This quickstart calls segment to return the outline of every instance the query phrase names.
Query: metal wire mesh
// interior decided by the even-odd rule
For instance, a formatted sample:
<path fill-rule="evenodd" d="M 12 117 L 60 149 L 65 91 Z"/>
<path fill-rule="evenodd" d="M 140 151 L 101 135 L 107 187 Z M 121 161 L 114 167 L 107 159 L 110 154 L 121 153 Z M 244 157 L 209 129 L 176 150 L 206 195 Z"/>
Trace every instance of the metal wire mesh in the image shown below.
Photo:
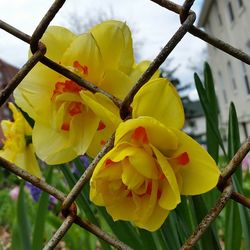
<path fill-rule="evenodd" d="M 130 114 L 130 105 L 137 91 L 146 83 L 174 49 L 184 36 L 189 33 L 240 60 L 245 63 L 250 64 L 250 56 L 227 43 L 209 35 L 193 25 L 196 17 L 195 13 L 190 10 L 195 0 L 186 0 L 182 6 L 167 0 L 150 0 L 179 15 L 181 24 L 179 28 L 135 84 L 123 101 L 119 100 L 114 96 L 106 92 L 60 65 L 46 57 L 46 46 L 39 41 L 43 35 L 49 24 L 63 5 L 66 0 L 55 0 L 51 7 L 39 23 L 32 36 L 30 36 L 0 20 L 0 28 L 29 44 L 33 55 L 23 66 L 6 87 L 0 92 L 0 105 L 2 106 L 18 85 L 36 64 L 40 62 L 75 82 L 81 86 L 94 93 L 99 92 L 105 95 L 109 98 L 120 108 L 120 112 L 122 119 L 126 119 Z M 75 201 L 84 186 L 90 178 L 98 162 L 113 146 L 113 135 L 107 142 L 95 158 L 91 164 L 68 194 L 65 194 L 42 180 L 21 169 L 4 159 L 0 157 L 0 165 L 4 168 L 25 180 L 30 182 L 34 185 L 53 196 L 61 202 L 61 211 L 64 216 L 64 220 L 59 228 L 47 243 L 44 249 L 54 249 L 55 247 L 67 232 L 73 223 L 78 225 L 118 249 L 130 249 L 130 247 L 107 233 L 97 226 L 89 222 L 84 220 L 78 216 Z M 234 191 L 230 178 L 250 149 L 250 138 L 248 138 L 224 170 L 222 171 L 218 187 L 221 193 L 215 205 L 204 218 L 193 233 L 182 246 L 182 249 L 191 249 L 221 211 L 229 200 L 233 199 L 247 207 L 250 208 L 250 199 Z"/>

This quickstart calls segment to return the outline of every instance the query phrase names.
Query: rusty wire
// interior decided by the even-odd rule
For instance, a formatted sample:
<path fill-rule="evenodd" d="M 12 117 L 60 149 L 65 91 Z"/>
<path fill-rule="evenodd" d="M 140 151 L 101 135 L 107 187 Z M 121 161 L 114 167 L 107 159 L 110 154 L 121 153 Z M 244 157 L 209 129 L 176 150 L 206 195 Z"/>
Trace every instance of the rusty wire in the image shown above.
<path fill-rule="evenodd" d="M 92 92 L 100 92 L 109 98 L 120 108 L 120 112 L 122 119 L 126 119 L 130 117 L 130 105 L 137 91 L 146 83 L 174 49 L 186 34 L 189 33 L 245 63 L 250 64 L 250 56 L 227 43 L 209 35 L 205 32 L 194 26 L 196 14 L 191 10 L 194 0 L 185 0 L 182 6 L 167 0 L 150 0 L 180 16 L 180 27 L 160 52 L 130 91 L 123 101 L 119 100 L 114 96 L 91 83 L 83 79 L 66 68 L 53 61 L 45 56 L 46 48 L 40 41 L 49 24 L 63 5 L 66 0 L 55 0 L 53 4 L 37 26 L 32 36 L 28 35 L 6 23 L 0 20 L 0 28 L 11 34 L 17 38 L 29 44 L 33 55 L 24 65 L 5 88 L 0 93 L 0 106 L 2 106 L 17 86 L 35 65 L 39 62 L 54 70 Z M 104 146 L 88 168 L 75 185 L 67 195 L 40 179 L 19 168 L 6 160 L 0 157 L 0 165 L 4 168 L 25 180 L 30 182 L 34 185 L 53 196 L 62 203 L 61 210 L 65 219 L 59 228 L 47 243 L 44 249 L 54 249 L 59 242 L 67 232 L 70 227 L 74 223 L 87 230 L 108 243 L 118 249 L 132 249 L 125 244 L 111 236 L 95 225 L 80 218 L 77 214 L 77 210 L 75 204 L 75 200 L 88 180 L 90 179 L 95 167 L 104 154 L 110 150 L 113 146 L 113 135 Z M 223 171 L 218 185 L 221 194 L 214 206 L 204 218 L 193 233 L 182 246 L 182 249 L 191 249 L 222 210 L 230 198 L 250 208 L 250 199 L 239 193 L 233 191 L 233 187 L 230 181 L 230 178 L 240 164 L 244 157 L 250 151 L 250 139 L 249 137 Z"/>

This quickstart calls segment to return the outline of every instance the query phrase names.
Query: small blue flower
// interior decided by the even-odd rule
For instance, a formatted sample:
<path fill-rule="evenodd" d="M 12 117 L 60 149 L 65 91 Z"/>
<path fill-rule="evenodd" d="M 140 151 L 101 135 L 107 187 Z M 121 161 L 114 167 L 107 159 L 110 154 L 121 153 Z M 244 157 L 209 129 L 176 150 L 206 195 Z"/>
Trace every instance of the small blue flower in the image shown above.
<path fill-rule="evenodd" d="M 35 202 L 38 202 L 40 198 L 42 190 L 32 184 L 28 182 L 26 182 L 26 186 L 27 188 L 30 192 L 31 196 Z"/>
<path fill-rule="evenodd" d="M 81 155 L 80 158 L 80 159 L 83 163 L 85 168 L 87 169 L 90 163 L 90 161 L 89 157 L 85 155 Z"/>

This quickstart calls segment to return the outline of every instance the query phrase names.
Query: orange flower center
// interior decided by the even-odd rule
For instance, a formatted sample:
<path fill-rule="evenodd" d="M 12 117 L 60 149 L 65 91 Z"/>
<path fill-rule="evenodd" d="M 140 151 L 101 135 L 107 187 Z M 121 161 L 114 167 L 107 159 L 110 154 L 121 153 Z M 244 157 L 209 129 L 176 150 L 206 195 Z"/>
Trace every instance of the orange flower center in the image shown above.
<path fill-rule="evenodd" d="M 54 100 L 56 96 L 57 96 L 63 93 L 76 93 L 78 94 L 83 88 L 76 84 L 74 81 L 70 80 L 67 80 L 63 82 L 56 82 L 54 91 L 51 99 Z"/>
<path fill-rule="evenodd" d="M 190 160 L 189 159 L 188 153 L 186 152 L 183 153 L 179 155 L 175 158 L 174 159 L 178 165 L 186 165 L 188 164 Z"/>
<path fill-rule="evenodd" d="M 82 65 L 78 62 L 80 61 L 74 61 L 73 66 L 76 70 L 82 74 L 87 75 L 88 75 L 88 67 L 86 65 Z"/>
<path fill-rule="evenodd" d="M 135 129 L 131 137 L 132 141 L 135 142 L 142 144 L 148 144 L 149 141 L 147 135 L 146 131 L 144 127 L 139 127 Z"/>
<path fill-rule="evenodd" d="M 55 83 L 55 88 L 52 95 L 51 100 L 55 102 L 56 102 L 56 97 L 64 93 L 73 93 L 79 96 L 79 92 L 84 89 L 83 88 L 71 80 L 67 80 L 63 81 L 59 81 Z M 67 109 L 65 114 L 64 116 L 64 120 L 61 126 L 61 129 L 65 131 L 69 131 L 70 129 L 70 123 L 73 116 L 77 115 L 82 113 L 83 107 L 83 103 L 74 101 L 69 103 L 69 105 L 67 105 Z M 88 67 L 86 65 L 82 65 L 79 61 L 75 61 L 74 60 L 73 65 L 75 72 L 79 73 L 83 76 L 84 75 L 88 75 L 89 71 Z M 98 126 L 100 126 L 100 130 L 106 127 L 102 124 Z M 59 106 L 61 105 L 63 101 L 59 102 Z"/>

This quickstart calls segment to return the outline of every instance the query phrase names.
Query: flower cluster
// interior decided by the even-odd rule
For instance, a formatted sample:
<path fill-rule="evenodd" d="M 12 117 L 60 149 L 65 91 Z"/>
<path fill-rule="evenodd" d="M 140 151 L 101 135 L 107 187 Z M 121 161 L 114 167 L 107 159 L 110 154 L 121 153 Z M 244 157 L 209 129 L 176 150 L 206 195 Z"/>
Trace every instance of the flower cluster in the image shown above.
<path fill-rule="evenodd" d="M 206 192 L 213 188 L 217 183 L 219 176 L 219 171 L 214 161 L 204 149 L 191 138 L 181 131 L 184 123 L 184 115 L 182 103 L 175 89 L 169 81 L 159 77 L 158 70 L 154 75 L 136 94 L 131 105 L 132 118 L 124 122 L 120 119 L 118 107 L 105 95 L 98 93 L 93 93 L 41 64 L 39 62 L 18 87 L 14 94 L 16 102 L 35 122 L 32 134 L 32 139 L 37 156 L 48 164 L 59 164 L 71 161 L 77 156 L 86 154 L 93 158 L 111 135 L 115 132 L 114 148 L 101 159 L 94 172 L 90 182 L 90 198 L 92 202 L 105 207 L 114 220 L 129 220 L 139 227 L 152 231 L 158 230 L 168 215 L 180 202 L 180 195 L 194 195 Z M 94 27 L 87 33 L 77 36 L 65 28 L 55 26 L 49 27 L 41 40 L 47 47 L 47 57 L 67 68 L 81 77 L 122 100 L 136 81 L 149 64 L 148 60 L 136 64 L 134 59 L 131 34 L 128 26 L 124 23 L 116 21 L 106 21 Z M 18 137 L 14 144 L 22 151 L 27 150 L 31 145 L 26 145 L 23 136 L 21 142 Z M 9 135 L 5 133 L 7 140 L 14 137 L 12 131 Z M 3 151 L 7 153 L 7 143 Z M 15 147 L 12 152 L 18 152 Z M 16 156 L 11 161 L 16 162 Z M 7 156 L 10 158 L 10 149 Z"/>
<path fill-rule="evenodd" d="M 33 141 L 36 152 L 39 158 L 50 164 L 58 164 L 68 162 L 77 156 L 82 155 L 87 152 L 93 158 L 115 130 L 121 121 L 118 107 L 107 97 L 99 93 L 94 94 L 43 65 L 39 63 L 32 70 L 19 86 L 14 93 L 15 100 L 18 105 L 34 119 L 35 123 L 33 130 Z M 134 59 L 131 34 L 128 26 L 124 23 L 116 21 L 106 21 L 94 27 L 87 33 L 77 36 L 70 31 L 62 27 L 54 26 L 49 27 L 41 40 L 47 46 L 47 51 L 46 56 L 77 74 L 84 79 L 91 82 L 100 88 L 110 93 L 120 99 L 124 98 L 142 71 L 149 62 L 144 61 L 140 64 L 136 65 Z M 48 144 L 48 137 L 50 141 Z"/>

